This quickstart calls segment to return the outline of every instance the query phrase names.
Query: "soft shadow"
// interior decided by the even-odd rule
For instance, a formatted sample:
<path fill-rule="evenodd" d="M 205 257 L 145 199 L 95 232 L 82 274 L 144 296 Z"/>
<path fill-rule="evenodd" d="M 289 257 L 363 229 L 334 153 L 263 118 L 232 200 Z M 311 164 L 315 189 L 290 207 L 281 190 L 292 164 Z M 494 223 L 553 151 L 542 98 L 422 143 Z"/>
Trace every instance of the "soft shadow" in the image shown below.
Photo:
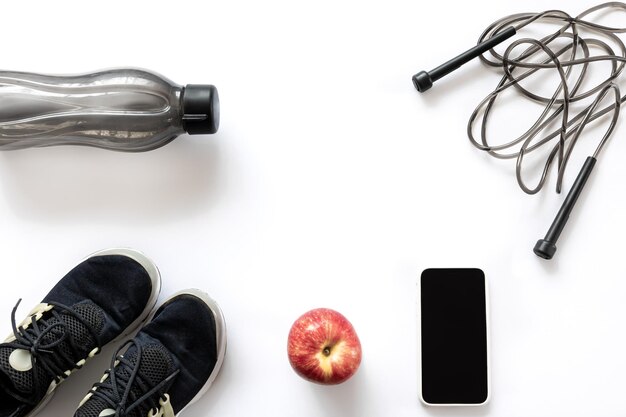
<path fill-rule="evenodd" d="M 311 384 L 311 389 L 313 394 L 319 402 L 319 409 L 324 411 L 324 416 L 329 417 L 333 416 L 342 417 L 358 417 L 366 414 L 375 415 L 384 415 L 384 412 L 375 412 L 370 404 L 369 407 L 362 399 L 376 395 L 368 389 L 366 382 L 367 381 L 366 368 L 362 367 L 351 379 L 339 385 L 333 386 L 327 386 Z"/>
<path fill-rule="evenodd" d="M 490 409 L 491 408 L 490 403 L 485 404 L 487 405 L 477 406 L 434 407 L 427 406 L 423 406 L 423 408 L 429 416 L 452 417 L 480 417 L 489 415 Z"/>
<path fill-rule="evenodd" d="M 73 223 L 97 219 L 101 222 L 117 224 L 160 223 L 185 216 L 211 205 L 218 191 L 220 166 L 219 136 L 202 136 L 190 137 L 185 135 L 159 149 L 144 153 L 124 153 L 84 147 L 64 147 L 33 149 L 0 153 L 0 182 L 4 199 L 17 217 L 37 222 L 60 222 Z"/>

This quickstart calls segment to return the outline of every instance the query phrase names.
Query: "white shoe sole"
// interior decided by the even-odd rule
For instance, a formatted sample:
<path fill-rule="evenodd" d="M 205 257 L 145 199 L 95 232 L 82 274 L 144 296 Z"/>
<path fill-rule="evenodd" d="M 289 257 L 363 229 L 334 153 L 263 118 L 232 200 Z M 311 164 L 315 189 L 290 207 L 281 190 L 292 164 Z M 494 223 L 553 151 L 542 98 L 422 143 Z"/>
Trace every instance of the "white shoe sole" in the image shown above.
<path fill-rule="evenodd" d="M 77 265 L 90 258 L 98 256 L 115 255 L 119 255 L 128 257 L 139 263 L 148 273 L 152 283 L 152 289 L 150 297 L 145 309 L 139 317 L 119 336 L 108 344 L 114 343 L 129 335 L 145 322 L 152 316 L 156 309 L 156 305 L 161 291 L 161 278 L 160 273 L 156 265 L 147 256 L 140 252 L 129 248 L 111 248 L 93 253 L 81 261 Z M 42 400 L 33 411 L 26 415 L 26 417 L 33 417 L 41 411 L 52 399 L 58 387 L 63 381 L 54 387 Z"/>

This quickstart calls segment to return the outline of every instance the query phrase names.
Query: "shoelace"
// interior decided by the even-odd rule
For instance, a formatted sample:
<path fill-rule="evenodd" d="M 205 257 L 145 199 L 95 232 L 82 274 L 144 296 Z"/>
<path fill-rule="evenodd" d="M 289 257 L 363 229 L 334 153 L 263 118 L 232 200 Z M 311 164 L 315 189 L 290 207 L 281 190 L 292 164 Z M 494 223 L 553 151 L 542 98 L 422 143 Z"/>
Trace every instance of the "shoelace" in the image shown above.
<path fill-rule="evenodd" d="M 20 406 L 19 408 L 10 415 L 8 416 L 11 417 L 17 417 L 22 416 L 26 409 L 26 406 Z"/>
<path fill-rule="evenodd" d="M 76 344 L 59 310 L 74 317 L 88 330 L 97 346 L 92 352 L 94 356 L 101 348 L 98 336 L 92 326 L 78 314 L 69 307 L 58 303 L 50 304 L 53 308 L 49 310 L 51 317 L 47 318 L 32 316 L 28 328 L 16 324 L 16 312 L 22 300 L 20 299 L 12 310 L 11 321 L 15 340 L 1 345 L 3 346 L 28 351 L 31 356 L 34 384 L 37 390 L 42 386 L 39 373 L 37 369 L 41 368 L 58 384 L 74 370 L 82 367 L 84 360 L 78 360 L 84 351 L 84 347 L 79 348 Z M 58 347 L 67 340 L 71 355 L 65 352 Z M 48 324 L 54 318 L 56 322 Z"/>
<path fill-rule="evenodd" d="M 170 400 L 162 391 L 179 372 L 178 369 L 155 386 L 151 387 L 139 371 L 142 357 L 142 348 L 135 340 L 130 340 L 119 348 L 114 355 L 109 369 L 105 375 L 103 382 L 96 383 L 90 392 L 92 397 L 101 399 L 115 412 L 114 417 L 126 417 L 134 410 L 140 406 L 148 411 L 154 409 L 158 413 L 160 406 L 159 400 L 164 403 Z M 131 348 L 133 345 L 136 350 L 136 359 L 134 364 L 120 353 L 127 348 Z M 144 393 L 138 398 L 130 398 L 135 396 L 131 389 L 136 386 Z M 125 375 L 115 369 L 125 369 L 130 372 Z"/>

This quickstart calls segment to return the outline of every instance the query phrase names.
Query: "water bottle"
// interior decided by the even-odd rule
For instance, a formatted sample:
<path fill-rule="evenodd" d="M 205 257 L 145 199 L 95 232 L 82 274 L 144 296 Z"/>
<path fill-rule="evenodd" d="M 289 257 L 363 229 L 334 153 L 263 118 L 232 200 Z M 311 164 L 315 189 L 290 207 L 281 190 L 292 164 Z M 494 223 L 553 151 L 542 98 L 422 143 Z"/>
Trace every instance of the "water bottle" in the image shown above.
<path fill-rule="evenodd" d="M 217 132 L 219 125 L 219 98 L 216 88 L 211 85 L 190 84 L 185 86 L 178 85 L 164 77 L 146 70 L 123 68 L 71 76 L 53 76 L 22 72 L 0 71 L 0 150 L 8 150 L 59 145 L 85 145 L 120 151 L 146 151 L 161 147 L 185 132 L 192 134 L 211 134 Z"/>

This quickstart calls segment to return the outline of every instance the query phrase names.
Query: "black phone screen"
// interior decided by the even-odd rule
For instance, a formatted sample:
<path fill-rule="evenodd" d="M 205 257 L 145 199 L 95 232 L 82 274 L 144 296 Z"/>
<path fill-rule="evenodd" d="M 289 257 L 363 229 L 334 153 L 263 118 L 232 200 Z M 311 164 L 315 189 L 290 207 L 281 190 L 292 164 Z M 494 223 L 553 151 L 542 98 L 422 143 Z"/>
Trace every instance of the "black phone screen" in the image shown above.
<path fill-rule="evenodd" d="M 421 360 L 422 378 L 421 385 L 422 399 L 429 404 L 482 404 L 488 400 L 488 349 L 486 284 L 484 273 L 479 269 L 427 269 L 422 273 L 420 286 L 421 300 Z"/>

